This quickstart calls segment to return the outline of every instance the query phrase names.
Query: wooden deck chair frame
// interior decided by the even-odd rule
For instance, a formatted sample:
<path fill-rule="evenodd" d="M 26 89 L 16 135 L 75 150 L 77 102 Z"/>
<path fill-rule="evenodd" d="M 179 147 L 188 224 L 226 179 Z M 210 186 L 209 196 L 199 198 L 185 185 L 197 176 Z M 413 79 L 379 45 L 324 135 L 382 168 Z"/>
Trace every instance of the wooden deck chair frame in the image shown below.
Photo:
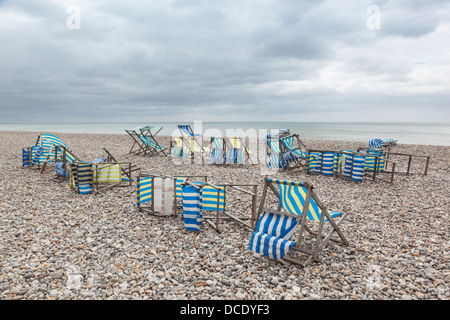
<path fill-rule="evenodd" d="M 129 162 L 116 163 L 116 162 L 111 163 L 109 162 L 102 162 L 97 164 L 92 162 L 88 163 L 91 167 L 91 177 L 90 181 L 92 182 L 92 194 L 96 194 L 115 187 L 123 187 L 132 186 L 132 180 L 127 181 L 123 181 L 111 183 L 101 183 L 98 179 L 100 171 L 109 167 L 117 165 L 124 166 L 128 166 L 128 170 L 131 170 L 131 163 Z M 74 186 L 73 188 L 76 192 L 80 194 L 79 180 L 78 182 L 76 174 L 74 178 L 75 180 Z"/>
<path fill-rule="evenodd" d="M 146 126 L 141 128 L 135 129 L 125 129 L 126 132 L 131 136 L 133 140 L 133 144 L 129 152 L 129 153 L 149 155 L 151 156 L 160 154 L 161 152 L 164 156 L 168 156 L 165 151 L 166 148 L 161 146 L 157 141 L 156 136 L 163 128 L 159 127 Z M 143 141 L 144 138 L 149 138 L 155 143 L 156 147 L 149 146 L 147 142 Z M 157 129 L 156 133 L 151 131 Z"/>
<path fill-rule="evenodd" d="M 130 155 L 132 153 L 138 155 L 145 153 L 146 147 L 143 141 L 139 138 L 139 134 L 141 134 L 136 130 L 138 129 L 125 129 L 126 133 L 133 139 L 133 143 L 131 148 L 129 152 Z"/>
<path fill-rule="evenodd" d="M 366 160 L 368 158 L 374 158 L 374 170 L 368 171 L 364 168 L 364 175 L 372 176 L 372 181 L 376 182 L 377 181 L 382 181 L 386 182 L 393 183 L 394 179 L 395 169 L 395 163 L 387 159 L 383 159 L 379 156 L 362 152 L 340 151 L 336 153 L 339 155 L 344 155 L 347 157 L 351 157 L 351 165 L 350 172 L 349 176 L 346 176 L 342 173 L 343 169 L 341 164 L 335 173 L 336 176 L 348 180 L 352 180 L 353 172 L 353 159 L 356 157 L 362 157 Z M 384 163 L 385 167 L 390 162 L 393 169 L 391 172 L 381 171 L 381 163 Z M 390 178 L 388 179 L 383 178 L 379 175 L 384 172 L 385 173 L 390 173 Z"/>
<path fill-rule="evenodd" d="M 427 155 L 417 155 L 405 153 L 397 152 L 390 152 L 390 150 L 373 148 L 359 148 L 356 150 L 366 152 L 371 149 L 373 150 L 377 150 L 387 155 L 385 159 L 390 161 L 390 163 L 395 163 L 389 159 L 393 156 L 395 156 L 406 161 L 406 171 L 398 171 L 394 172 L 396 167 L 394 165 L 390 171 L 385 170 L 385 172 L 394 174 L 399 174 L 410 175 L 417 174 L 426 175 L 428 174 L 429 164 L 431 156 Z M 425 159 L 425 162 L 423 171 L 417 172 L 412 172 L 412 165 L 413 159 Z"/>
<path fill-rule="evenodd" d="M 214 214 L 204 214 L 202 218 L 206 222 L 218 233 L 223 233 L 220 224 L 221 220 L 232 220 L 238 223 L 248 230 L 252 230 L 256 220 L 257 191 L 258 185 L 256 184 L 232 184 L 228 183 L 222 184 L 213 184 L 209 182 L 205 182 L 201 184 L 197 184 L 192 181 L 186 180 L 185 184 L 193 186 L 197 189 L 207 186 L 214 188 L 217 192 L 217 204 L 215 208 Z M 250 217 L 239 217 L 233 214 L 230 214 L 226 209 L 226 199 L 227 189 L 231 189 L 236 190 L 251 197 L 251 213 Z M 220 193 L 223 189 L 224 199 L 222 212 L 220 209 Z M 203 213 L 205 211 L 212 213 L 212 210 L 207 210 L 203 209 Z M 246 187 L 253 189 L 247 191 Z M 250 223 L 247 222 L 243 220 L 250 220 Z"/>
<path fill-rule="evenodd" d="M 153 178 L 157 177 L 173 179 L 174 184 L 173 212 L 171 214 L 176 215 L 181 207 L 182 206 L 177 204 L 177 197 L 178 199 L 177 190 L 178 187 L 177 182 L 180 178 L 190 180 L 199 179 L 203 182 L 208 182 L 208 176 L 204 175 L 174 175 L 176 176 L 162 174 L 162 175 L 143 173 L 138 174 L 138 183 L 144 178 L 152 178 L 151 191 L 152 189 L 152 197 L 148 204 L 139 204 L 139 200 L 137 205 L 140 212 L 146 213 L 152 215 L 159 216 L 163 216 L 155 211 L 155 205 L 153 195 L 154 186 L 154 182 Z M 139 188 L 139 185 L 136 187 Z"/>
<path fill-rule="evenodd" d="M 288 153 L 289 153 L 293 161 L 286 161 L 286 166 L 285 170 L 289 170 L 302 169 L 307 166 L 307 156 L 305 157 L 308 153 L 308 149 L 296 133 L 292 134 L 290 132 L 279 137 L 280 142 L 279 143 L 282 155 Z M 283 141 L 288 138 L 292 137 L 297 143 L 297 147 L 289 149 Z M 301 158 L 293 155 L 294 151 L 298 151 L 302 154 Z"/>
<path fill-rule="evenodd" d="M 314 261 L 319 261 L 319 254 L 330 240 L 344 245 L 348 246 L 349 242 L 343 233 L 340 228 L 342 222 L 346 220 L 348 214 L 344 214 L 337 223 L 333 220 L 325 206 L 319 199 L 317 195 L 314 191 L 314 187 L 308 183 L 301 183 L 307 190 L 307 191 L 301 215 L 290 212 L 282 208 L 280 194 L 272 181 L 281 181 L 283 180 L 271 179 L 265 176 L 261 200 L 257 214 L 256 221 L 259 221 L 262 213 L 265 212 L 292 217 L 298 220 L 300 226 L 295 244 L 291 249 L 309 255 L 309 258 L 304 262 L 296 258 L 287 255 L 282 259 L 301 266 L 305 266 Z M 314 201 L 320 209 L 322 214 L 318 223 L 317 231 L 313 231 L 307 224 L 307 215 L 311 201 Z M 269 188 L 278 200 L 278 208 L 275 210 L 266 208 L 265 204 Z M 305 235 L 305 231 L 311 235 L 315 236 L 313 248 L 303 245 L 303 241 L 306 239 Z M 327 235 L 323 234 L 324 229 L 325 217 L 330 224 L 331 228 Z M 337 232 L 338 238 L 332 236 Z M 256 231 L 256 223 L 254 229 Z"/>
<path fill-rule="evenodd" d="M 133 181 L 132 174 L 132 173 L 140 170 L 142 169 L 135 164 L 131 164 L 131 169 L 127 167 L 125 167 L 125 168 L 121 166 L 121 170 L 124 175 L 127 176 L 130 181 Z M 117 161 L 115 157 L 105 148 L 103 148 L 106 154 L 106 158 L 105 162 L 114 163 L 120 163 L 120 161 Z"/>

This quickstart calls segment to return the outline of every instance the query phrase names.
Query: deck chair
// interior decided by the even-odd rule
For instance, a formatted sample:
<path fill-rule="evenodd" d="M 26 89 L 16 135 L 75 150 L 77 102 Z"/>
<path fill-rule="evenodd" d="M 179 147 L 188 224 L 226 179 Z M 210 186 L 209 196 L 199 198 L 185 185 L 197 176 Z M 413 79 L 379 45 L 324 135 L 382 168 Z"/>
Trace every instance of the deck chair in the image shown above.
<path fill-rule="evenodd" d="M 155 175 L 144 173 L 140 173 L 137 178 L 136 189 L 136 196 L 138 211 L 157 216 L 165 216 L 177 214 L 181 206 L 177 204 L 177 200 L 182 199 L 182 190 L 181 186 L 187 179 L 198 180 L 207 182 L 207 176 L 193 176 L 189 175 L 183 176 Z M 170 201 L 173 204 L 169 204 Z"/>
<path fill-rule="evenodd" d="M 178 128 L 181 134 L 181 140 L 185 149 L 185 151 L 190 153 L 193 162 L 195 155 L 200 155 L 202 160 L 202 165 L 204 159 L 203 154 L 208 151 L 203 145 L 202 139 L 200 135 L 194 133 L 190 125 L 178 125 Z"/>
<path fill-rule="evenodd" d="M 335 175 L 343 178 L 361 182 L 365 176 L 372 177 L 372 181 L 383 181 L 393 183 L 395 170 L 395 163 L 387 159 L 383 154 L 376 152 L 364 152 L 358 151 L 356 152 L 348 150 L 342 150 L 335 153 Z M 384 176 L 381 176 L 381 173 L 385 172 L 385 166 L 390 162 L 392 169 L 389 179 Z"/>
<path fill-rule="evenodd" d="M 310 150 L 306 156 L 306 165 L 307 173 L 312 174 L 320 174 L 328 176 L 332 176 L 335 172 L 335 151 L 327 150 Z"/>
<path fill-rule="evenodd" d="M 307 162 L 308 149 L 300 139 L 298 134 L 290 134 L 290 132 L 280 137 L 280 144 L 283 160 L 286 164 L 286 169 L 294 169 L 298 168 L 305 167 Z"/>
<path fill-rule="evenodd" d="M 54 158 L 55 146 L 62 146 L 70 150 L 70 149 L 61 139 L 54 135 L 50 134 L 40 134 L 37 139 L 33 147 L 27 147 L 22 149 L 22 166 L 30 168 L 32 167 L 36 167 L 40 170 L 42 165 L 48 158 Z"/>
<path fill-rule="evenodd" d="M 132 164 L 130 169 L 128 166 L 121 166 L 122 174 L 126 176 L 130 181 L 133 181 L 132 174 L 132 173 L 140 170 L 142 169 L 135 164 Z M 120 163 L 120 161 L 116 160 L 116 158 L 105 148 L 102 149 L 106 152 L 106 157 L 105 162 L 110 163 Z"/>
<path fill-rule="evenodd" d="M 266 155 L 267 153 L 266 165 L 268 168 L 275 169 L 285 169 L 286 167 L 286 163 L 283 158 L 281 152 L 280 142 L 278 136 L 268 135 L 267 135 L 265 140 L 266 142 Z"/>
<path fill-rule="evenodd" d="M 128 176 L 123 174 L 122 167 L 127 167 L 127 171 L 131 173 L 132 164 L 129 162 L 116 163 L 118 162 L 105 162 L 105 157 L 96 159 L 91 162 L 76 160 L 69 164 L 69 187 L 80 194 L 96 194 L 114 187 L 132 186 L 131 185 L 132 180 Z"/>
<path fill-rule="evenodd" d="M 257 185 L 247 184 L 214 184 L 207 182 L 195 182 L 187 180 L 182 184 L 183 210 L 182 215 L 185 225 L 186 231 L 200 231 L 200 224 L 205 221 L 218 233 L 222 233 L 221 221 L 225 220 L 234 221 L 238 223 L 248 230 L 252 230 L 256 218 L 256 207 Z M 245 195 L 251 196 L 250 209 L 250 216 L 231 214 L 227 209 L 227 194 L 232 190 L 239 192 L 239 199 Z M 248 187 L 252 188 L 250 190 L 246 189 Z"/>
<path fill-rule="evenodd" d="M 350 244 L 339 227 L 348 215 L 328 210 L 318 198 L 311 184 L 298 182 L 274 179 L 266 177 L 264 181 L 264 186 L 261 200 L 257 216 L 258 221 L 250 240 L 249 249 L 253 252 L 278 261 L 284 260 L 304 266 L 319 259 L 319 254 L 330 240 L 346 245 Z M 277 201 L 277 208 L 273 209 L 267 207 L 268 190 L 271 190 Z M 305 253 L 309 258 L 303 262 L 292 254 L 297 253 Z M 308 226 L 312 223 L 317 224 L 317 232 Z M 307 234 L 313 235 L 312 239 L 308 243 Z M 338 235 L 337 239 L 334 235 Z"/>
<path fill-rule="evenodd" d="M 377 138 L 369 140 L 369 147 L 372 148 L 390 148 L 396 145 L 397 145 L 397 140 L 391 139 L 382 139 Z"/>
<path fill-rule="evenodd" d="M 162 146 L 158 143 L 156 139 L 156 135 L 162 130 L 162 127 L 149 126 L 145 126 L 134 129 L 126 129 L 125 131 L 131 136 L 133 140 L 133 144 L 129 152 L 130 153 L 149 155 L 152 156 L 157 155 L 162 153 L 164 156 L 168 156 L 165 151 L 167 148 Z"/>
<path fill-rule="evenodd" d="M 224 138 L 218 137 L 211 137 L 210 146 L 211 144 L 210 163 L 213 164 L 225 164 L 226 146 L 224 142 Z"/>
<path fill-rule="evenodd" d="M 408 153 L 396 152 L 391 152 L 390 149 L 376 148 L 358 148 L 357 151 L 358 152 L 366 153 L 383 158 L 383 162 L 380 166 L 380 171 L 387 173 L 396 174 L 402 174 L 407 175 L 418 174 L 427 175 L 431 156 L 427 155 L 421 155 Z M 367 170 L 371 170 L 370 166 Z M 422 168 L 421 163 L 423 166 Z"/>

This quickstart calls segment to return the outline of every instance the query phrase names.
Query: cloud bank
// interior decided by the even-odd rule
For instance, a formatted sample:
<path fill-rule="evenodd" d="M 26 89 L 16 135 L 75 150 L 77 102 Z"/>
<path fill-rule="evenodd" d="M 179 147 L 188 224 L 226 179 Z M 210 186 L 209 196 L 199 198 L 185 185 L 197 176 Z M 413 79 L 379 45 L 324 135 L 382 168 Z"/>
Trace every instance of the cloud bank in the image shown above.
<path fill-rule="evenodd" d="M 446 1 L 392 0 L 365 2 L 357 1 L 235 0 L 163 0 L 159 1 L 79 0 L 2 0 L 0 4 L 0 99 L 0 122 L 55 122 L 166 121 L 446 121 L 450 118 L 450 24 L 450 4 Z M 367 10 L 373 5 L 378 11 Z"/>

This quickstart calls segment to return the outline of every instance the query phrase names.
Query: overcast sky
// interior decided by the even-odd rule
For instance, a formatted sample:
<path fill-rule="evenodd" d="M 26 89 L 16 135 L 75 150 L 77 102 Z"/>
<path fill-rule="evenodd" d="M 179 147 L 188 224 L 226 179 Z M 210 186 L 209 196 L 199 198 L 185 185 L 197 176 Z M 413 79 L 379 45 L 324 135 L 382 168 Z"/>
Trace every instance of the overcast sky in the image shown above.
<path fill-rule="evenodd" d="M 307 0 L 132 0 L 0 0 L 0 123 L 17 122 L 50 123 L 54 122 L 185 121 L 450 121 L 450 0 L 391 0 L 369 1 L 355 0 L 329 1 Z"/>

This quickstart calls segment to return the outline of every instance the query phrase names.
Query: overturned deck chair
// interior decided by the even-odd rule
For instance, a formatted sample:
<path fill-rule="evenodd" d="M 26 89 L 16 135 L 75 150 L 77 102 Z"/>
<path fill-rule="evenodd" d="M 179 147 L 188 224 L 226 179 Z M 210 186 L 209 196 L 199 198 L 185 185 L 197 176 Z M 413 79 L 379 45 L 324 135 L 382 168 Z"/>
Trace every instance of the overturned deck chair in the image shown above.
<path fill-rule="evenodd" d="M 74 152 L 63 146 L 54 146 L 54 152 L 48 155 L 42 166 L 41 170 L 41 174 L 47 173 L 53 170 L 53 168 L 48 169 L 47 166 L 50 164 L 54 164 L 55 168 L 55 172 L 58 177 L 69 178 L 69 167 L 73 162 L 77 161 L 82 162 L 74 153 Z M 97 159 L 93 161 L 102 162 L 106 159 L 104 157 Z"/>
<path fill-rule="evenodd" d="M 122 174 L 127 177 L 130 181 L 133 181 L 133 177 L 132 176 L 133 172 L 135 172 L 140 170 L 142 169 L 135 164 L 132 164 L 130 169 L 128 166 L 121 166 Z M 122 161 L 118 161 L 106 148 L 103 148 L 106 154 L 105 162 L 110 163 L 119 163 Z"/>
<path fill-rule="evenodd" d="M 149 126 L 145 126 L 134 129 L 125 129 L 126 132 L 131 136 L 133 140 L 133 144 L 129 152 L 130 153 L 149 155 L 152 156 L 162 154 L 165 156 L 167 156 L 166 152 L 167 148 L 160 145 L 156 138 L 157 134 L 162 130 L 162 127 Z"/>
<path fill-rule="evenodd" d="M 183 210 L 182 215 L 184 222 L 186 231 L 200 231 L 200 223 L 206 222 L 218 233 L 222 232 L 220 225 L 222 220 L 232 220 L 243 226 L 248 230 L 252 230 L 256 220 L 256 207 L 257 185 L 247 184 L 214 184 L 207 182 L 194 182 L 187 180 L 182 184 L 182 196 Z M 245 195 L 249 195 L 251 199 L 249 207 L 251 212 L 250 216 L 231 214 L 227 209 L 227 195 L 231 190 L 235 190 L 239 192 L 240 198 Z M 250 186 L 250 190 L 245 188 Z"/>
<path fill-rule="evenodd" d="M 69 150 L 70 149 L 61 139 L 54 135 L 50 134 L 40 134 L 35 142 L 34 146 L 30 147 L 23 148 L 22 153 L 22 166 L 30 168 L 33 167 L 40 169 L 44 162 L 49 158 L 54 158 L 55 148 L 57 146 L 62 146 Z"/>
<path fill-rule="evenodd" d="M 289 132 L 280 137 L 280 144 L 283 160 L 286 164 L 286 169 L 291 169 L 304 168 L 307 164 L 307 160 L 308 150 L 304 143 L 300 139 L 298 134 L 291 134 Z"/>
<path fill-rule="evenodd" d="M 177 214 L 181 206 L 177 204 L 177 200 L 182 199 L 182 192 L 181 185 L 188 179 L 196 180 L 206 182 L 209 177 L 200 175 L 198 176 L 187 175 L 181 176 L 157 175 L 144 173 L 140 173 L 137 178 L 136 189 L 136 198 L 138 210 L 142 212 L 157 216 L 167 216 Z"/>
<path fill-rule="evenodd" d="M 96 194 L 114 187 L 131 186 L 132 181 L 128 176 L 123 174 L 122 167 L 127 167 L 127 171 L 131 173 L 132 164 L 129 162 L 116 163 L 118 162 L 105 162 L 105 157 L 103 157 L 90 162 L 77 160 L 70 163 L 69 170 L 69 186 L 79 194 Z"/>
<path fill-rule="evenodd" d="M 205 221 L 211 225 L 217 232 L 221 233 L 220 222 L 225 219 L 231 219 L 239 223 L 250 230 L 254 224 L 256 212 L 257 185 L 247 184 L 229 184 L 215 185 L 209 182 L 207 176 L 180 176 L 154 175 L 141 173 L 138 177 L 137 184 L 137 206 L 139 211 L 158 216 L 166 216 L 180 213 L 185 225 L 187 231 L 199 231 L 201 223 Z M 239 192 L 240 195 L 248 195 L 252 198 L 249 207 L 251 212 L 250 216 L 243 214 L 239 215 L 228 212 L 226 204 L 228 200 L 226 196 L 231 190 Z M 194 213 L 197 209 L 192 208 L 190 196 L 197 198 L 202 203 L 198 210 L 198 220 L 192 217 Z M 181 201 L 181 205 L 177 204 Z"/>
<path fill-rule="evenodd" d="M 257 215 L 257 224 L 250 240 L 249 249 L 253 252 L 274 260 L 281 261 L 285 260 L 303 266 L 319 259 L 319 254 L 330 240 L 349 245 L 349 243 L 340 228 L 342 223 L 347 218 L 345 214 L 328 210 L 320 200 L 310 184 L 292 181 L 272 179 L 265 177 L 261 200 Z M 267 204 L 268 193 L 270 189 L 277 200 L 277 208 L 270 208 Z M 292 253 L 305 253 L 308 257 L 307 261 L 302 261 Z M 317 231 L 313 231 L 309 224 L 317 224 Z M 307 239 L 307 234 L 313 235 L 312 239 Z M 335 233 L 339 237 L 333 237 Z"/>
<path fill-rule="evenodd" d="M 397 145 L 397 140 L 391 139 L 384 139 L 377 138 L 369 140 L 369 147 L 372 148 L 390 148 L 396 145 Z"/>

